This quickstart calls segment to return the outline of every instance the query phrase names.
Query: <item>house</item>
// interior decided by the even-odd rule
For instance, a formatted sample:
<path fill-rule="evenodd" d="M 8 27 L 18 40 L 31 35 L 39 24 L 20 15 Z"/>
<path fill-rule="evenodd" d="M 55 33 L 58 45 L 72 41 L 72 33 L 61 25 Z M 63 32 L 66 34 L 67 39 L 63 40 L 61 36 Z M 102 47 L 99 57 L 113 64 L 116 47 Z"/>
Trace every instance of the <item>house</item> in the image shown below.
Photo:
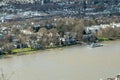
<path fill-rule="evenodd" d="M 4 54 L 2 47 L 1 49 L 0 47 L 0 55 Z"/>
<path fill-rule="evenodd" d="M 0 34 L 0 40 L 4 40 L 4 35 L 2 34 Z"/>
<path fill-rule="evenodd" d="M 40 45 L 41 44 L 36 43 L 32 44 L 31 48 L 32 47 L 34 49 L 41 49 L 43 47 Z"/>
<path fill-rule="evenodd" d="M 29 34 L 29 35 L 33 34 L 33 32 L 29 30 L 22 30 L 20 31 L 24 34 Z"/>

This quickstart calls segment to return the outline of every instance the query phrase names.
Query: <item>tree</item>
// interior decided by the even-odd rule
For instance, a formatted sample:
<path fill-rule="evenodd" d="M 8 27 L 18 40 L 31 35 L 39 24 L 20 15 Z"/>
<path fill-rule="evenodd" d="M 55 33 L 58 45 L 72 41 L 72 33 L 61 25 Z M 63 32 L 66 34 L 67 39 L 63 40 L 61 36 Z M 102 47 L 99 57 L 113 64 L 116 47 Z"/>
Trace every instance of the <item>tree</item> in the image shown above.
<path fill-rule="evenodd" d="M 8 43 L 4 45 L 3 48 L 3 52 L 5 52 L 5 54 L 11 54 L 13 49 L 15 48 L 12 44 Z"/>
<path fill-rule="evenodd" d="M 101 37 L 111 38 L 116 37 L 120 35 L 120 30 L 119 32 L 120 28 L 116 28 L 108 27 L 104 29 L 102 29 L 98 32 L 98 36 Z"/>
<path fill-rule="evenodd" d="M 52 35 L 53 36 L 49 37 L 49 42 L 51 43 L 52 42 L 55 46 L 59 46 L 59 35 L 57 29 L 53 28 L 54 29 L 49 30 Z"/>
<path fill-rule="evenodd" d="M 40 37 L 38 42 L 44 50 L 45 47 L 46 48 L 47 45 L 49 44 L 47 35 L 48 31 L 46 28 L 41 28 L 37 33 L 38 36 Z"/>
<path fill-rule="evenodd" d="M 82 40 L 82 39 L 83 33 L 82 35 L 84 27 L 84 23 L 83 20 L 79 20 L 77 24 L 73 27 L 73 32 L 77 33 L 77 40 Z"/>
<path fill-rule="evenodd" d="M 41 36 L 42 36 L 46 34 L 47 33 L 47 29 L 46 28 L 42 28 L 36 33 Z"/>

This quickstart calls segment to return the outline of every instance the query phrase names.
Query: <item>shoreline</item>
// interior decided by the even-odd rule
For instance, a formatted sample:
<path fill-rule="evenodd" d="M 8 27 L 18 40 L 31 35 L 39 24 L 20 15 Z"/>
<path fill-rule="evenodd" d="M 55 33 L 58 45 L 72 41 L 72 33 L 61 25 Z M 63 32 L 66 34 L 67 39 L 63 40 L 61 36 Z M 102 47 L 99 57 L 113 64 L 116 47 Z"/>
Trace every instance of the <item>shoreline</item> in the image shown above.
<path fill-rule="evenodd" d="M 53 47 L 39 50 L 27 51 L 14 54 L 2 55 L 0 55 L 0 59 L 6 59 L 11 58 L 15 56 L 20 56 L 24 55 L 35 54 L 39 52 L 53 50 L 57 49 L 61 50 L 72 47 L 79 47 L 77 46 L 81 47 L 86 46 L 88 45 L 85 43 L 81 43 L 83 44 L 78 44 L 66 46 L 57 47 Z M 99 42 L 104 44 L 105 43 L 109 44 L 108 43 L 119 41 L 120 41 L 120 39 L 116 39 L 116 40 L 103 41 Z M 103 46 L 104 46 L 104 45 L 103 44 Z"/>
<path fill-rule="evenodd" d="M 57 47 L 53 47 L 44 49 L 36 50 L 29 51 L 21 52 L 13 54 L 1 55 L 0 54 L 0 59 L 5 59 L 12 58 L 14 56 L 20 56 L 24 55 L 35 54 L 39 52 L 53 50 L 58 49 L 62 50 L 66 48 L 74 47 L 78 46 L 82 46 L 84 44 L 74 44 L 76 45 L 63 46 Z"/>

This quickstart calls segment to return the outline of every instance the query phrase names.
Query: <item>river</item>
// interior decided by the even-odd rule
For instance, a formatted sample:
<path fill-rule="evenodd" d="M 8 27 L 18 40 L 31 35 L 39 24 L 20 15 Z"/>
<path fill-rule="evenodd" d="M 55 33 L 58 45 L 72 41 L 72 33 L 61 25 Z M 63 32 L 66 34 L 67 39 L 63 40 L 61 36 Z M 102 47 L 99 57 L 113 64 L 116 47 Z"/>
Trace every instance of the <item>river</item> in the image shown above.
<path fill-rule="evenodd" d="M 101 78 L 106 79 L 104 78 L 110 77 L 114 77 L 118 74 L 120 73 L 120 41 L 115 41 L 113 42 L 106 42 L 105 41 L 104 46 L 95 48 L 90 48 L 86 46 L 82 47 L 80 46 L 70 47 L 62 49 L 53 49 L 44 51 L 40 51 L 39 53 L 27 55 L 19 56 L 14 56 L 13 58 L 3 59 L 0 60 L 0 69 L 1 67 L 6 75 L 9 76 L 13 73 L 10 80 L 98 80 Z"/>

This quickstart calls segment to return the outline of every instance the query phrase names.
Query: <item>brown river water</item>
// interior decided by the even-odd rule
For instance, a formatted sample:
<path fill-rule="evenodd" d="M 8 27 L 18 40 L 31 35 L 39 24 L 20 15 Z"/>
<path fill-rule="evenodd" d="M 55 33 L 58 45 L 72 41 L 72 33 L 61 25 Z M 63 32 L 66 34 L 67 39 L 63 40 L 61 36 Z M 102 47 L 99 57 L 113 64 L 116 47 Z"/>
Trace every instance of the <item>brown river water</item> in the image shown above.
<path fill-rule="evenodd" d="M 5 59 L 1 59 L 0 62 L 0 68 L 3 69 L 4 73 L 8 75 L 6 76 L 10 76 L 13 72 L 13 74 L 10 79 L 11 80 L 98 80 L 101 78 L 106 79 L 104 78 L 110 77 L 114 77 L 118 74 L 120 73 L 120 41 L 115 41 L 113 42 L 106 42 L 104 44 L 103 42 L 104 46 L 95 48 L 91 48 L 87 46 L 83 46 L 83 47 L 80 46 L 70 47 L 62 49 L 53 49 L 44 51 L 40 51 L 39 53 L 27 55 L 19 56 L 14 56 L 13 58 Z"/>

